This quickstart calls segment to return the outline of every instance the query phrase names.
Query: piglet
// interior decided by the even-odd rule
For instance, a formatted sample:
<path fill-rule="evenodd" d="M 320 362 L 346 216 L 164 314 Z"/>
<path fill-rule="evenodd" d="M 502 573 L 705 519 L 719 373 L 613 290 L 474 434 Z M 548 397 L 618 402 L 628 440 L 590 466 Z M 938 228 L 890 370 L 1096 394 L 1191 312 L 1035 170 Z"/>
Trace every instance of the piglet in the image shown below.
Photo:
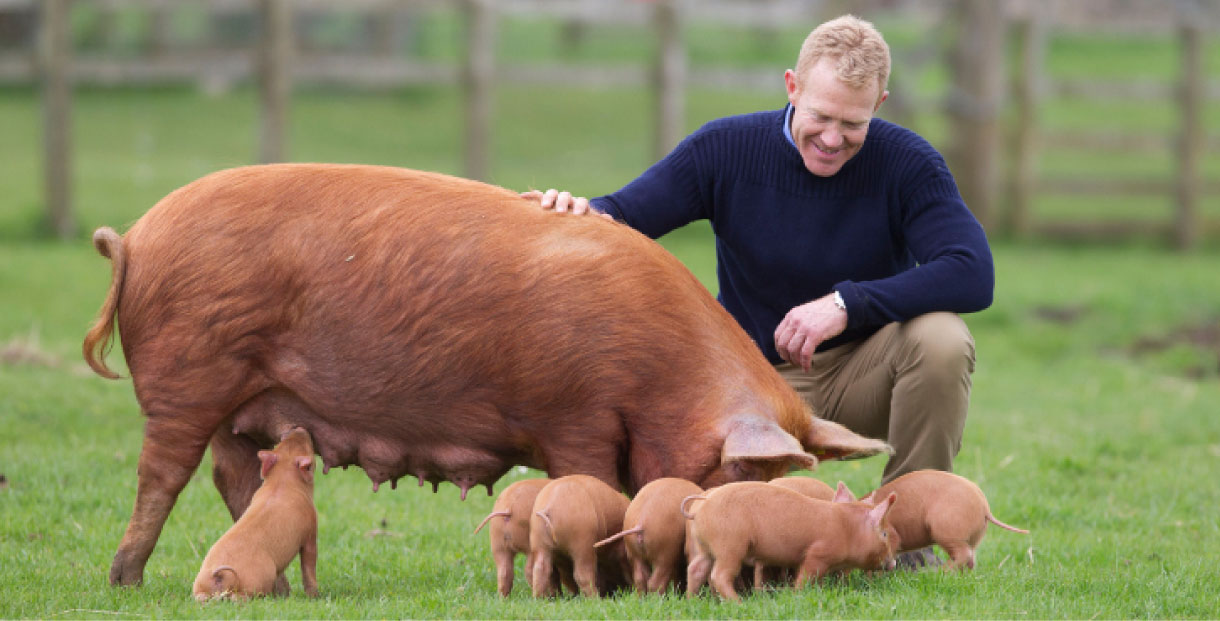
<path fill-rule="evenodd" d="M 514 562 L 517 554 L 527 554 L 525 573 L 528 583 L 531 579 L 532 559 L 529 555 L 529 541 L 530 521 L 536 497 L 549 480 L 545 478 L 519 480 L 507 487 L 497 498 L 492 511 L 474 530 L 475 535 L 490 522 L 489 531 L 490 545 L 496 566 L 499 593 L 506 598 L 511 594 L 514 577 Z"/>
<path fill-rule="evenodd" d="M 743 563 L 783 567 L 799 567 L 796 583 L 798 588 L 831 572 L 853 568 L 870 569 L 892 568 L 894 564 L 893 531 L 886 518 L 897 498 L 893 493 L 876 506 L 865 502 L 835 503 L 813 499 L 796 492 L 766 483 L 744 482 L 725 485 L 708 496 L 694 514 L 693 535 L 703 555 L 688 565 L 688 595 L 710 578 L 711 585 L 723 598 L 739 601 L 734 585 Z M 696 496 L 683 500 L 684 514 L 688 502 L 700 497 Z"/>
<path fill-rule="evenodd" d="M 629 504 L 623 522 L 624 531 L 594 544 L 599 548 L 622 538 L 627 558 L 632 568 L 632 581 L 637 591 L 663 593 L 675 578 L 683 573 L 687 523 L 678 508 L 684 497 L 703 493 L 699 486 L 685 479 L 667 477 L 654 480 L 643 487 Z"/>
<path fill-rule="evenodd" d="M 872 492 L 865 499 L 883 497 L 896 492 L 904 498 L 903 503 L 891 512 L 890 520 L 898 535 L 897 548 L 901 551 L 917 550 L 934 544 L 939 545 L 950 557 L 949 569 L 965 567 L 971 569 L 975 567 L 975 550 L 984 536 L 988 522 L 1014 532 L 1028 534 L 1028 530 L 1020 529 L 1001 522 L 992 515 L 986 497 L 975 483 L 956 474 L 934 470 L 921 470 L 906 474 Z"/>
<path fill-rule="evenodd" d="M 296 427 L 285 434 L 274 450 L 258 452 L 263 482 L 253 496 L 247 509 L 228 531 L 211 547 L 194 582 L 193 595 L 201 602 L 214 597 L 244 598 L 272 593 L 278 578 L 299 552 L 303 587 L 309 596 L 318 596 L 318 589 L 315 570 L 317 521 L 313 498 L 314 446 L 306 429 Z"/>
<path fill-rule="evenodd" d="M 839 484 L 838 493 L 826 483 L 818 479 L 805 476 L 787 476 L 770 480 L 770 484 L 792 490 L 814 499 L 838 502 L 846 502 L 855 501 L 854 497 L 840 480 Z M 785 585 L 789 585 L 793 582 L 795 575 L 791 568 L 769 568 L 760 562 L 754 565 L 754 589 L 760 589 L 768 582 Z"/>
<path fill-rule="evenodd" d="M 629 501 L 625 496 L 597 478 L 586 475 L 569 475 L 551 481 L 537 494 L 530 522 L 530 543 L 533 578 L 531 584 L 534 597 L 553 596 L 556 588 L 552 575 L 554 569 L 558 569 L 561 576 L 570 576 L 582 595 L 593 597 L 624 585 L 629 568 L 620 543 L 609 544 L 599 549 L 594 548 L 595 543 L 621 531 Z"/>
<path fill-rule="evenodd" d="M 834 499 L 836 492 L 835 488 L 830 487 L 827 483 L 815 478 L 804 476 L 789 476 L 773 479 L 768 483 L 795 491 L 811 498 L 829 501 Z"/>

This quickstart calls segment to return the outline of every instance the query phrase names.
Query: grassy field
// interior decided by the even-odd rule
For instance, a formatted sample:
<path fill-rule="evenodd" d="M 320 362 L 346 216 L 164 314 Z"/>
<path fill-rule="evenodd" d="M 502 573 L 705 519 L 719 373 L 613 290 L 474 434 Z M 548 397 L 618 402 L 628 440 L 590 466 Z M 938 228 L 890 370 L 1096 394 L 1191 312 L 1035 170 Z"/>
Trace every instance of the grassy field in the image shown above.
<path fill-rule="evenodd" d="M 0 468 L 8 481 L 0 493 L 0 582 L 6 585 L 0 617 L 406 617 L 642 618 L 703 617 L 1212 618 L 1220 529 L 1214 509 L 1220 497 L 1212 475 L 1220 465 L 1216 344 L 1193 345 L 1172 337 L 1179 326 L 1218 325 L 1220 293 L 1214 285 L 1217 257 L 1207 254 L 1179 256 L 1141 248 L 1075 250 L 1050 247 L 997 247 L 999 290 L 994 308 L 968 318 L 980 353 L 972 409 L 956 470 L 980 483 L 1001 519 L 1033 530 L 1028 537 L 996 530 L 984 541 L 974 573 L 947 576 L 934 572 L 832 581 L 809 591 L 758 594 L 736 608 L 713 600 L 627 596 L 592 602 L 571 599 L 537 602 L 518 589 L 508 601 L 498 600 L 486 538 L 469 534 L 493 501 L 477 492 L 461 503 L 455 487 L 443 484 L 438 495 L 414 486 L 375 494 L 361 470 L 336 471 L 318 479 L 316 495 L 320 519 L 319 601 L 302 598 L 295 566 L 289 575 L 297 593 L 291 599 L 200 607 L 188 598 L 190 583 L 207 548 L 229 525 L 205 463 L 171 515 L 139 589 L 112 589 L 105 583 L 109 562 L 130 514 L 142 425 L 128 381 L 108 382 L 88 373 L 74 351 L 106 285 L 107 267 L 86 245 L 6 244 L 0 247 L 0 281 L 6 294 L 0 332 L 7 344 L 0 374 Z M 857 490 L 870 489 L 880 472 L 881 460 L 825 464 L 816 475 L 831 482 L 841 479 Z M 702 243 L 702 231 L 689 231 L 667 241 L 703 275 L 711 268 L 690 246 Z M 1146 354 L 1136 344 L 1147 338 L 1172 344 Z M 507 479 L 538 474 L 513 472 Z"/>
<path fill-rule="evenodd" d="M 129 380 L 106 381 L 87 371 L 78 348 L 108 284 L 109 266 L 85 240 L 102 223 L 123 229 L 169 190 L 215 169 L 249 163 L 254 155 L 256 99 L 245 89 L 212 98 L 189 90 L 83 91 L 77 96 L 75 193 L 82 235 L 71 243 L 40 239 L 40 173 L 37 96 L 31 89 L 0 89 L 0 484 L 0 618 L 708 618 L 1215 618 L 1220 551 L 1219 488 L 1214 479 L 1220 460 L 1220 299 L 1220 252 L 1214 244 L 1190 254 L 1171 254 L 1156 246 L 1084 247 L 996 244 L 997 292 L 993 308 L 967 317 L 980 353 L 970 416 L 956 471 L 980 483 L 1000 519 L 1033 531 L 1024 536 L 993 529 L 980 548 L 978 569 L 967 574 L 911 573 L 832 580 L 806 591 L 755 594 L 738 607 L 705 598 L 660 597 L 535 601 L 520 587 L 505 601 L 495 595 L 495 578 L 485 536 L 469 536 L 493 500 L 476 492 L 462 503 L 455 487 L 384 489 L 374 495 L 362 470 L 336 471 L 318 479 L 320 600 L 303 598 L 296 563 L 288 574 L 295 593 L 288 599 L 198 606 L 188 593 L 206 548 L 230 525 L 205 462 L 166 523 L 140 589 L 111 589 L 105 577 L 133 504 L 142 425 Z M 618 188 L 648 164 L 648 99 L 643 92 L 566 91 L 555 97 L 508 85 L 500 91 L 493 182 L 515 188 L 559 186 L 593 195 Z M 411 89 L 385 95 L 308 91 L 293 101 L 291 154 L 295 161 L 367 162 L 460 173 L 460 100 L 450 89 Z M 777 94 L 692 93 L 689 112 L 691 127 L 716 116 L 783 105 Z M 662 240 L 710 287 L 716 286 L 707 226 L 695 225 Z M 1120 127 L 1134 111 L 1121 101 L 1111 106 L 1055 108 L 1047 117 L 1058 126 Z M 815 476 L 863 491 L 875 485 L 883 463 L 873 460 L 824 464 Z M 1129 170 L 1132 154 L 1087 158 L 1051 155 L 1047 157 L 1060 175 Z M 1058 45 L 1116 59 L 1137 55 L 1156 72 L 1164 62 L 1163 47 L 1139 45 L 1104 48 L 1090 40 Z M 1061 201 L 1064 210 L 1105 214 L 1111 201 Z M 1156 202 L 1128 198 L 1119 210 L 1161 209 Z M 1160 112 L 1144 110 L 1150 127 L 1166 129 L 1171 121 Z M 1163 169 L 1167 162 L 1155 153 L 1144 162 Z M 1058 72 L 1103 71 L 1069 64 Z M 539 473 L 513 471 L 496 489 L 516 478 Z"/>

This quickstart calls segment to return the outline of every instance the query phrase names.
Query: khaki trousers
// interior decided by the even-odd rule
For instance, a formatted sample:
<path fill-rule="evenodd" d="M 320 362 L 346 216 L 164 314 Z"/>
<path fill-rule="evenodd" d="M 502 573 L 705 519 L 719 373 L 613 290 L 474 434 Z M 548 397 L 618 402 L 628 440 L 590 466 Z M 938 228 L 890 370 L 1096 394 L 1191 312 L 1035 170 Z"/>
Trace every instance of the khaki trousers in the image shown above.
<path fill-rule="evenodd" d="M 956 314 L 936 311 L 907 321 L 888 324 L 869 338 L 813 355 L 810 372 L 788 363 L 776 366 L 778 371 L 814 409 L 816 415 L 839 423 L 864 436 L 886 439 L 896 451 L 885 467 L 882 484 L 909 472 L 922 469 L 952 470 L 953 459 L 960 449 L 975 364 L 974 341 L 964 322 Z"/>

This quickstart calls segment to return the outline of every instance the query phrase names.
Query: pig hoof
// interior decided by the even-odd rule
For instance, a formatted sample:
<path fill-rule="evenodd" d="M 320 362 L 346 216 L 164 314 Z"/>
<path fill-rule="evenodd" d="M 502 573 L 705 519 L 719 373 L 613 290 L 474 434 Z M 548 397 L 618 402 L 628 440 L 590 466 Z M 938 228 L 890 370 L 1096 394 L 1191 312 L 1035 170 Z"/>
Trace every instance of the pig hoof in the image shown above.
<path fill-rule="evenodd" d="M 142 567 L 139 568 L 127 567 L 125 561 L 119 558 L 115 558 L 112 564 L 109 575 L 110 584 L 113 586 L 138 586 L 142 585 Z"/>

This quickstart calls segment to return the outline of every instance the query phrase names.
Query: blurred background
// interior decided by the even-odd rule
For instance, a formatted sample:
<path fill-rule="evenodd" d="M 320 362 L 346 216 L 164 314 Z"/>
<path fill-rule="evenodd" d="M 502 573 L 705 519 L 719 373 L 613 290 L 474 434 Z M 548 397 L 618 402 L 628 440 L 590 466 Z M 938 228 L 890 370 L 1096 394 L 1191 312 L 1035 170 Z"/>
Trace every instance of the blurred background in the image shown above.
<path fill-rule="evenodd" d="M 810 28 L 848 11 L 875 22 L 893 47 L 891 96 L 879 114 L 921 132 L 945 153 L 969 205 L 994 239 L 1150 240 L 1179 250 L 1215 242 L 1220 232 L 1220 3 L 1206 0 L 345 0 L 0 0 L 0 238 L 83 237 L 97 226 L 128 224 L 171 189 L 218 168 L 269 161 L 365 162 L 438 170 L 519 189 L 557 187 L 592 196 L 619 188 L 707 119 L 784 105 L 782 76 Z"/>

